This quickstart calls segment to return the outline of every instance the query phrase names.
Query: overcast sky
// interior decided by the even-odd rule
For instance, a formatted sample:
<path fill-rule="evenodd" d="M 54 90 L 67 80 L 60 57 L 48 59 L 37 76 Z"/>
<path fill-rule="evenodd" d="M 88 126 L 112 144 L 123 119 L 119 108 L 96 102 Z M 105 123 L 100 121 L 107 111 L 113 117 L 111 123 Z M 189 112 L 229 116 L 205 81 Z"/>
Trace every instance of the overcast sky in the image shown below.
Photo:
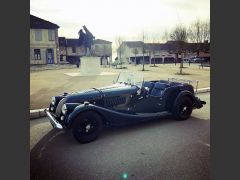
<path fill-rule="evenodd" d="M 165 30 L 170 30 L 175 24 L 182 23 L 186 24 L 198 18 L 205 20 L 210 18 L 210 0 L 133 0 L 55 0 L 30 0 L 30 12 L 31 14 L 52 22 L 57 24 L 60 26 L 59 31 L 59 36 L 63 36 L 69 38 L 78 38 L 78 32 L 83 25 L 84 25 L 94 34 L 96 38 L 108 40 L 114 42 L 116 36 L 120 35 L 129 40 L 138 40 L 143 31 L 151 38 L 154 36 L 159 38 Z"/>

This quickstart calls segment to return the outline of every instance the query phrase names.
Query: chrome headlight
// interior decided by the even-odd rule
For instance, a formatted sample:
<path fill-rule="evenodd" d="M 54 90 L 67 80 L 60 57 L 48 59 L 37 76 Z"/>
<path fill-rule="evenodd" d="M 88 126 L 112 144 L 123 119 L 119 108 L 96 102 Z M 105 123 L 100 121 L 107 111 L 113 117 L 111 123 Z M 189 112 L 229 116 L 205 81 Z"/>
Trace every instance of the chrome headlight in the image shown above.
<path fill-rule="evenodd" d="M 67 108 L 65 103 L 62 107 L 62 113 L 64 116 L 67 112 Z"/>
<path fill-rule="evenodd" d="M 52 105 L 55 105 L 56 101 L 56 98 L 54 97 L 52 97 L 51 102 Z"/>

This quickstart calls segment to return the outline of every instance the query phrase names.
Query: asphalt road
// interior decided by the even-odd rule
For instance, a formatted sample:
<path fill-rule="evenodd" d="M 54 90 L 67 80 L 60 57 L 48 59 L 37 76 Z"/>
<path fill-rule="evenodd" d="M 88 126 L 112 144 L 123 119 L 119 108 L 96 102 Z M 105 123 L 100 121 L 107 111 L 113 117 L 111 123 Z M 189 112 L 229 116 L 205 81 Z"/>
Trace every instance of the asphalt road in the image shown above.
<path fill-rule="evenodd" d="M 194 111 L 191 118 L 185 121 L 177 121 L 164 117 L 161 119 L 120 128 L 107 128 L 96 141 L 86 144 L 80 144 L 63 131 L 54 130 L 46 118 L 30 121 L 30 131 L 31 137 L 30 141 L 31 153 L 31 180 L 80 180 L 97 179 L 101 180 L 124 179 L 144 179 L 149 180 L 153 179 L 162 180 L 172 179 L 180 180 L 184 179 L 201 180 L 210 179 L 210 174 L 209 170 L 210 162 L 210 97 L 209 93 L 206 93 L 197 95 L 208 103 L 204 108 Z"/>

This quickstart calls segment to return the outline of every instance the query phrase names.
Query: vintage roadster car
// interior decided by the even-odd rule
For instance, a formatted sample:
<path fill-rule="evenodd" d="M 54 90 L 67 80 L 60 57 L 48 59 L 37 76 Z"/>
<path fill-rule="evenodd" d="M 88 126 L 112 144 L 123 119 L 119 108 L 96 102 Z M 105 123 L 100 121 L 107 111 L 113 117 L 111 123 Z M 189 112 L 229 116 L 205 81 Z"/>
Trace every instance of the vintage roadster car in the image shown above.
<path fill-rule="evenodd" d="M 94 88 L 73 93 L 64 93 L 63 95 L 52 97 L 50 105 L 45 111 L 53 127 L 60 129 L 70 130 L 75 138 L 82 143 L 86 143 L 95 140 L 99 135 L 102 130 L 104 125 L 123 125 L 128 123 L 148 120 L 162 116 L 170 113 L 178 120 L 185 120 L 189 118 L 193 109 L 202 107 L 206 103 L 195 96 L 193 86 L 190 84 L 167 80 L 145 81 L 143 80 L 143 76 L 130 73 L 120 73 L 116 82 L 110 86 L 99 88 Z"/>

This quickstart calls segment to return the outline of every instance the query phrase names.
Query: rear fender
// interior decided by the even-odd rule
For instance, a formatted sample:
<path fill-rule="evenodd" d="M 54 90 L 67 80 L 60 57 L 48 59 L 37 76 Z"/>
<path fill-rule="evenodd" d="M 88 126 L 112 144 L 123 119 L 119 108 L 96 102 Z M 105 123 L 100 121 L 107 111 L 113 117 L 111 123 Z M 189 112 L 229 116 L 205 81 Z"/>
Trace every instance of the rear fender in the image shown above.
<path fill-rule="evenodd" d="M 196 104 L 197 103 L 197 99 L 190 91 L 184 90 L 186 91 L 181 91 L 177 96 L 174 102 L 173 107 L 173 108 L 177 106 L 175 105 L 177 105 L 179 101 L 181 101 L 182 98 L 186 96 L 187 97 L 188 97 L 192 100 L 193 104 Z"/>

